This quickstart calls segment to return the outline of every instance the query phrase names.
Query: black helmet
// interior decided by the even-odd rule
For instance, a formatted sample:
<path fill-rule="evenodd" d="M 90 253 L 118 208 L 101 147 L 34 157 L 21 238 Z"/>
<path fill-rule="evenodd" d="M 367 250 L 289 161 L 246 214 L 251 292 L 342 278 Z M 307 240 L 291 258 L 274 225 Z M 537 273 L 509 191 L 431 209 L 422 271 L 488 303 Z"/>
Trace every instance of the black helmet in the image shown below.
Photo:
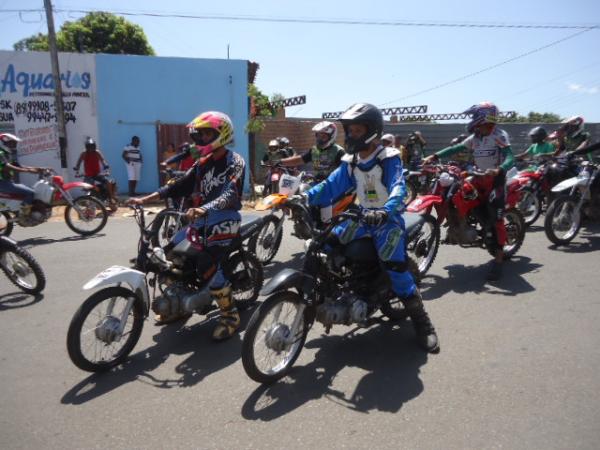
<path fill-rule="evenodd" d="M 91 137 L 87 137 L 85 141 L 85 146 L 86 150 L 95 150 L 96 148 L 96 142 Z"/>
<path fill-rule="evenodd" d="M 533 143 L 541 143 L 548 137 L 548 133 L 547 132 L 543 127 L 539 126 L 535 127 L 529 131 L 528 135 Z"/>
<path fill-rule="evenodd" d="M 348 108 L 341 116 L 339 120 L 342 124 L 345 132 L 345 151 L 351 155 L 366 149 L 374 139 L 378 138 L 382 135 L 383 129 L 383 117 L 381 112 L 375 105 L 364 103 L 357 103 Z M 367 131 L 365 135 L 357 139 L 350 137 L 348 127 L 352 124 L 363 124 L 367 126 Z"/>

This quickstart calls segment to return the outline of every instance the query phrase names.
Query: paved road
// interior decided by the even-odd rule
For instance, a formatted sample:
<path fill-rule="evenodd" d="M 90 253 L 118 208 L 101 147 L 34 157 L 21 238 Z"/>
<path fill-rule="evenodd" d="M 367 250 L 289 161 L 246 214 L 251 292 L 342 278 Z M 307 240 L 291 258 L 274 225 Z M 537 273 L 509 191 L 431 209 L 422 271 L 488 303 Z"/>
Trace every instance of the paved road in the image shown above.
<path fill-rule="evenodd" d="M 4 278 L 0 279 L 0 405 L 0 448 L 366 448 L 439 448 L 443 449 L 518 448 L 600 448 L 600 297 L 599 293 L 600 229 L 594 234 L 584 232 L 568 250 L 551 249 L 541 228 L 535 225 L 518 257 L 506 267 L 506 278 L 494 286 L 483 282 L 486 252 L 443 246 L 423 289 L 428 308 L 438 330 L 443 351 L 430 357 L 419 351 L 408 326 L 378 326 L 349 335 L 346 327 L 336 327 L 325 337 L 321 325 L 316 325 L 291 377 L 272 387 L 262 388 L 246 377 L 240 362 L 240 337 L 218 345 L 210 342 L 212 323 L 204 323 L 196 315 L 185 324 L 157 327 L 148 321 L 131 359 L 122 367 L 102 376 L 81 372 L 70 363 L 65 348 L 66 330 L 73 313 L 87 295 L 80 290 L 83 283 L 110 264 L 124 264 L 135 253 L 137 234 L 132 219 L 111 219 L 103 235 L 86 239 L 77 238 L 61 223 L 49 223 L 33 229 L 16 228 L 15 237 L 27 243 L 46 271 L 49 283 L 42 299 L 19 295 Z M 285 239 L 277 261 L 287 261 L 302 248 L 298 239 Z"/>

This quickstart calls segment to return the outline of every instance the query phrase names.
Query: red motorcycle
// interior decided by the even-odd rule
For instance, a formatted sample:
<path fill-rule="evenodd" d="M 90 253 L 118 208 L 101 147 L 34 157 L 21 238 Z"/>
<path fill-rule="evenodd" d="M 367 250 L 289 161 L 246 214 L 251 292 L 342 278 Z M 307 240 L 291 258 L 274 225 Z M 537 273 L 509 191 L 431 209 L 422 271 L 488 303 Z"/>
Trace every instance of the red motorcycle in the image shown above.
<path fill-rule="evenodd" d="M 65 183 L 63 177 L 57 175 L 51 170 L 46 170 L 40 176 L 40 180 L 34 184 L 34 200 L 29 212 L 25 212 L 21 199 L 4 193 L 0 193 L 0 235 L 9 236 L 13 229 L 15 222 L 24 227 L 36 226 L 47 221 L 51 217 L 53 207 L 66 203 L 64 214 L 66 225 L 75 232 L 82 235 L 91 235 L 97 233 L 105 226 L 108 216 L 107 211 L 101 201 L 89 194 L 95 188 L 88 183 L 80 182 L 73 182 Z"/>
<path fill-rule="evenodd" d="M 437 219 L 437 225 L 447 227 L 445 243 L 467 247 L 484 247 L 493 257 L 497 233 L 503 230 L 495 230 L 496 223 L 490 223 L 484 207 L 488 199 L 493 193 L 493 177 L 475 170 L 463 171 L 460 167 L 453 165 L 436 165 L 437 177 L 432 185 L 430 194 L 419 196 L 407 206 L 407 211 L 422 214 L 430 214 L 435 208 Z M 506 206 L 503 217 L 505 232 L 504 258 L 508 259 L 515 255 L 523 243 L 526 228 L 523 216 L 517 207 L 520 195 L 517 189 L 507 191 L 506 198 Z"/>
<path fill-rule="evenodd" d="M 283 166 L 279 163 L 265 164 L 263 162 L 262 166 L 268 170 L 263 191 L 263 198 L 271 194 L 279 193 L 279 182 L 283 174 L 295 175 L 297 172 L 295 169 Z"/>

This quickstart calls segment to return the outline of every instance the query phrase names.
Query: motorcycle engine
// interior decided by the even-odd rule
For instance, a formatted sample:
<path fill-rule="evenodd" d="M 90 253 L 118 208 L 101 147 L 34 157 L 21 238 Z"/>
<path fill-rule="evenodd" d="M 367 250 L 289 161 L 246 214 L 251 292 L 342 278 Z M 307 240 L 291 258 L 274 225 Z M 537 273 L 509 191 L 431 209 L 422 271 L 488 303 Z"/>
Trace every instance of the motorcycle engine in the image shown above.
<path fill-rule="evenodd" d="M 17 222 L 20 226 L 25 227 L 29 227 L 38 225 L 45 222 L 50 218 L 52 209 L 36 203 L 32 207 L 31 212 L 27 215 L 23 214 L 19 214 L 17 218 Z"/>
<path fill-rule="evenodd" d="M 323 303 L 317 307 L 316 319 L 324 325 L 329 326 L 336 324 L 346 324 L 363 322 L 367 318 L 368 310 L 368 304 L 361 298 L 351 292 L 347 292 L 341 294 L 337 299 Z"/>
<path fill-rule="evenodd" d="M 168 316 L 186 313 L 190 313 L 203 308 L 211 303 L 211 296 L 207 287 L 199 291 L 191 288 L 179 282 L 175 282 L 163 290 L 162 295 L 156 296 L 152 303 L 152 310 L 157 314 Z"/>
<path fill-rule="evenodd" d="M 466 245 L 474 243 L 478 237 L 477 229 L 473 226 L 467 223 L 466 218 L 460 218 L 455 210 L 451 210 L 448 216 L 448 222 L 449 226 L 447 232 L 447 238 L 449 243 L 456 244 Z"/>

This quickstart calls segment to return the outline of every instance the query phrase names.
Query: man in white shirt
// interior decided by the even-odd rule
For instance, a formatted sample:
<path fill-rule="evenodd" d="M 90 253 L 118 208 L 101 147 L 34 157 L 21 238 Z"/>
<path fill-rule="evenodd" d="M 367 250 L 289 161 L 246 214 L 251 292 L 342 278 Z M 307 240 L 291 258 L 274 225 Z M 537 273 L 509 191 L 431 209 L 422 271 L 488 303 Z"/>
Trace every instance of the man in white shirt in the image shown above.
<path fill-rule="evenodd" d="M 133 136 L 129 145 L 125 146 L 122 155 L 126 165 L 129 183 L 128 182 L 129 193 L 129 197 L 137 195 L 135 193 L 137 182 L 140 178 L 141 169 L 143 161 L 142 154 L 140 148 L 140 138 L 137 136 Z"/>

